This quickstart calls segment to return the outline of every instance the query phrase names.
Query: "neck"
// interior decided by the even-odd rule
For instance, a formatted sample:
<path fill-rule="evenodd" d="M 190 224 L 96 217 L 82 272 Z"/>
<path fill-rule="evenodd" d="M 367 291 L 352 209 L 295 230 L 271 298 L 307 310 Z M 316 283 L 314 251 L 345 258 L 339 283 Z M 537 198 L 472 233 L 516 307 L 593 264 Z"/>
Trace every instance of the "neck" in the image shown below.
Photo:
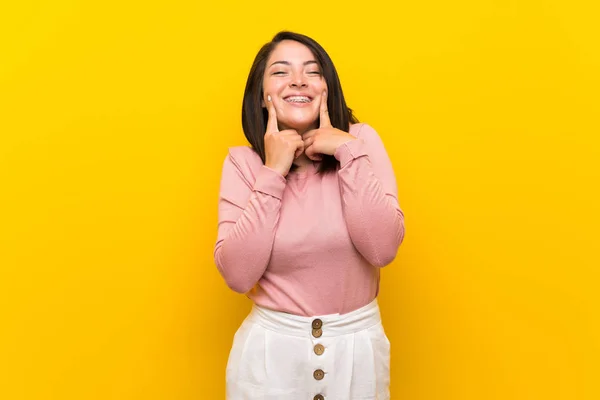
<path fill-rule="evenodd" d="M 315 129 L 315 127 L 309 127 L 305 129 L 296 129 L 296 130 L 301 136 L 305 136 L 303 135 L 305 134 L 309 131 Z"/>
<path fill-rule="evenodd" d="M 294 160 L 293 164 L 296 165 L 299 171 L 303 170 L 314 162 L 308 158 L 305 153 L 302 153 L 299 157 Z"/>
<path fill-rule="evenodd" d="M 299 157 L 294 160 L 293 164 L 296 165 L 298 171 L 302 171 L 308 166 L 313 164 L 313 161 L 306 156 L 303 152 Z M 317 128 L 318 127 L 314 124 L 306 127 L 288 127 L 280 126 L 280 129 L 292 129 L 296 131 L 299 135 L 303 136 L 309 131 Z"/>

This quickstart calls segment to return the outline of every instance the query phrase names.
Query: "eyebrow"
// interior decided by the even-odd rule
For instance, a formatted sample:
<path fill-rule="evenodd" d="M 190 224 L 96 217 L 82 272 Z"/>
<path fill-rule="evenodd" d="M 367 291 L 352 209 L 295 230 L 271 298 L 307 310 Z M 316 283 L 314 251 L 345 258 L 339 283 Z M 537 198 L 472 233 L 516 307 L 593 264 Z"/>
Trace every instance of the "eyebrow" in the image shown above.
<path fill-rule="evenodd" d="M 275 61 L 268 67 L 274 66 L 272 65 L 278 64 L 291 65 L 291 63 L 287 61 Z M 318 64 L 316 60 L 311 60 L 303 63 L 304 66 L 311 64 Z"/>

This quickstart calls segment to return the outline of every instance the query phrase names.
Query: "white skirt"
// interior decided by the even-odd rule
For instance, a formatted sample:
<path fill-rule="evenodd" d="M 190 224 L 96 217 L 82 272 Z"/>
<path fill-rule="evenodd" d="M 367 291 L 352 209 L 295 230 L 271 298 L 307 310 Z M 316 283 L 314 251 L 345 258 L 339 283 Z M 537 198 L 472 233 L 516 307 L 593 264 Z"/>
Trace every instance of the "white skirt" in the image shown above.
<path fill-rule="evenodd" d="M 383 329 L 377 298 L 369 304 L 349 313 L 307 317 L 294 315 L 271 310 L 255 305 L 236 333 L 233 342 L 226 369 L 227 400 L 388 400 L 390 377 L 390 343 Z"/>

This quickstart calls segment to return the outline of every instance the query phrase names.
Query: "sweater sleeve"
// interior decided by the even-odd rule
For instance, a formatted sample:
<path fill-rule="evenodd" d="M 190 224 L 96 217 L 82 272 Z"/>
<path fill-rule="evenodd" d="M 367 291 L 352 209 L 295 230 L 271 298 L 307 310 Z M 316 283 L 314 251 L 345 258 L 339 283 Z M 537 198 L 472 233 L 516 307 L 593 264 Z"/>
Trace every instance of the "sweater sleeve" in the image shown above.
<path fill-rule="evenodd" d="M 263 165 L 258 168 L 254 179 L 242 172 L 243 168 L 230 151 L 225 160 L 223 166 L 218 204 L 218 231 L 214 254 L 215 262 L 220 273 L 230 288 L 239 293 L 246 293 L 257 283 L 266 269 L 270 259 L 276 227 L 280 214 L 281 200 L 286 184 L 285 178 L 277 172 Z"/>
<path fill-rule="evenodd" d="M 339 147 L 334 155 L 340 163 L 340 168 L 338 172 L 343 208 L 343 214 L 352 240 L 355 246 L 365 259 L 375 266 L 382 267 L 392 262 L 404 237 L 404 214 L 400 207 L 397 196 L 397 185 L 392 165 L 381 139 L 375 130 L 367 124 L 363 124 L 360 128 L 357 138 Z"/>

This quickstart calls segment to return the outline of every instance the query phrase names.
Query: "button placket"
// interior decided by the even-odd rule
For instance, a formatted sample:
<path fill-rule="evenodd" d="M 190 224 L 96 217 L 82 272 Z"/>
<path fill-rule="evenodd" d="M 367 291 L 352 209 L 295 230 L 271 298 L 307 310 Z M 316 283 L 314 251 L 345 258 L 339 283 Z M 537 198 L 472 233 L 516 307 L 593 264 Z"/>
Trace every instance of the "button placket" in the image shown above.
<path fill-rule="evenodd" d="M 325 360 L 322 357 L 325 351 L 325 347 L 322 343 L 315 340 L 321 338 L 323 334 L 323 321 L 316 317 L 311 324 L 311 330 L 313 346 L 313 351 L 315 359 L 314 369 L 312 374 L 315 382 L 321 383 L 314 388 L 319 389 L 313 399 L 316 400 L 325 400 L 324 396 L 320 393 L 325 388 L 323 385 L 323 380 L 326 374 L 323 369 Z"/>

